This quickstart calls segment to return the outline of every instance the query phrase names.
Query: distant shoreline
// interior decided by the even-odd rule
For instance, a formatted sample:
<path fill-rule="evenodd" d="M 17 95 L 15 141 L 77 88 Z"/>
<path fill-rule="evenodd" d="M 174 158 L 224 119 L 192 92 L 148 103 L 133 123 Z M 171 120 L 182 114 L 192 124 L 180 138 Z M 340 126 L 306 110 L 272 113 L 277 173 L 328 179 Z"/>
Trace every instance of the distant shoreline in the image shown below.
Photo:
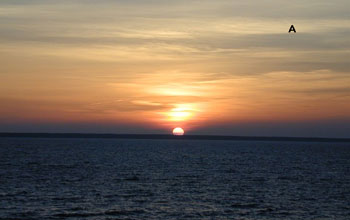
<path fill-rule="evenodd" d="M 191 135 L 177 136 L 165 134 L 106 134 L 84 133 L 18 133 L 4 132 L 0 132 L 0 138 L 5 137 L 12 138 L 10 137 L 27 138 L 85 138 L 83 139 L 93 138 L 97 139 L 101 138 L 106 139 L 160 139 L 183 140 L 221 140 L 244 141 L 284 141 L 307 142 L 350 142 L 350 138 L 329 138 L 307 137 L 275 137 L 253 136 L 232 136 L 210 135 Z"/>

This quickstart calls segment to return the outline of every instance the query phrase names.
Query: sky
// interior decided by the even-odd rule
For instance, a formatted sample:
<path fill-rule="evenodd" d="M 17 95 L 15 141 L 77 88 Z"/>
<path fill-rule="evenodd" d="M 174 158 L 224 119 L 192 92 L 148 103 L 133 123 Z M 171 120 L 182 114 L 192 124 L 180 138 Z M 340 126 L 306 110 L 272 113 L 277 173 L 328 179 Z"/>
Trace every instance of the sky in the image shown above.
<path fill-rule="evenodd" d="M 0 0 L 0 132 L 82 132 L 105 133 L 152 133 L 169 134 L 174 127 L 182 127 L 186 134 L 278 136 L 342 137 L 350 137 L 350 0 L 296 0 L 292 1 L 270 0 L 170 0 L 101 0 L 97 1 L 87 0 Z M 287 33 L 292 23 L 298 33 Z"/>

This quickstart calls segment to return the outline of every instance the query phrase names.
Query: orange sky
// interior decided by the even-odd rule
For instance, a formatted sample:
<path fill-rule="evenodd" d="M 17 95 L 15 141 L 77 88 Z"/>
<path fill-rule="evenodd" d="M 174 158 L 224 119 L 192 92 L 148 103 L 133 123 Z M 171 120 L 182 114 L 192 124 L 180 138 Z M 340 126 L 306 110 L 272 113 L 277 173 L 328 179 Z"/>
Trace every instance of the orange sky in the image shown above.
<path fill-rule="evenodd" d="M 4 1 L 0 3 L 0 131 L 24 131 L 18 124 L 33 124 L 33 131 L 40 130 L 40 124 L 85 123 L 92 128 L 97 125 L 121 125 L 114 132 L 124 133 L 123 125 L 131 126 L 126 132 L 167 132 L 178 125 L 193 133 L 209 126 L 217 128 L 221 125 L 252 123 L 282 123 L 316 121 L 350 120 L 350 73 L 349 61 L 350 53 L 349 16 L 345 8 L 350 8 L 349 1 L 297 1 L 277 7 L 278 0 L 241 2 L 235 1 L 135 1 L 102 1 L 98 3 L 77 1 L 39 1 Z M 292 22 L 297 30 L 297 34 L 287 34 Z M 105 132 L 102 127 L 95 132 Z"/>

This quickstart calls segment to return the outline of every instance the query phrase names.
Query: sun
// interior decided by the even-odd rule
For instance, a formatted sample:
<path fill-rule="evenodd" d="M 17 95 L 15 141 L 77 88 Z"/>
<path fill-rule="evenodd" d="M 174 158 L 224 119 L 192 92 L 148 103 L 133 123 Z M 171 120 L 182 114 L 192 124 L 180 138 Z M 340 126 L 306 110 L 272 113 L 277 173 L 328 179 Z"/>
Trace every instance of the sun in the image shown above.
<path fill-rule="evenodd" d="M 177 127 L 173 129 L 173 135 L 180 136 L 184 135 L 184 131 L 181 127 Z"/>

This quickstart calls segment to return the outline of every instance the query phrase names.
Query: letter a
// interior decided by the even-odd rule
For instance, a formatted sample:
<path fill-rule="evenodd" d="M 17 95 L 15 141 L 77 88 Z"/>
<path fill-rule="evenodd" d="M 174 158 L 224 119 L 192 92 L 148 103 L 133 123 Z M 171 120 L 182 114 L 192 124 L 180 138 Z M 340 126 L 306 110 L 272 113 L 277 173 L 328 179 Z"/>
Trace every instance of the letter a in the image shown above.
<path fill-rule="evenodd" d="M 289 34 L 291 31 L 295 31 L 293 32 L 296 33 L 296 31 L 293 25 L 292 24 L 289 30 Z"/>

